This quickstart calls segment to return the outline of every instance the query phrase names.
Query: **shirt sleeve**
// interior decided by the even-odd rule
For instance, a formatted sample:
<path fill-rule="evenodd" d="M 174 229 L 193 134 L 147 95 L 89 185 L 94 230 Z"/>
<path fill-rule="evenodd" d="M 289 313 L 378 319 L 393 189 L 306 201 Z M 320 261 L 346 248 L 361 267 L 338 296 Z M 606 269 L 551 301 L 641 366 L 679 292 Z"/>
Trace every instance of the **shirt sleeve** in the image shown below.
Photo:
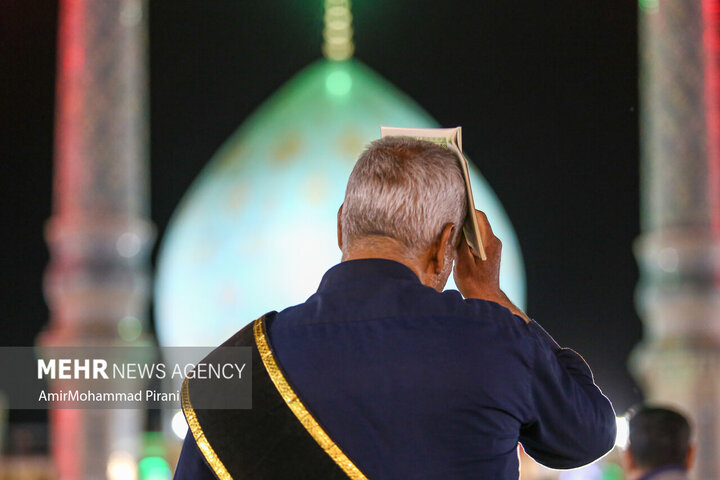
<path fill-rule="evenodd" d="M 604 455 L 614 446 L 616 433 L 615 413 L 610 402 L 595 384 L 590 368 L 580 355 L 568 348 L 561 348 L 549 334 L 533 320 L 527 325 L 535 340 L 536 347 L 530 388 L 531 412 L 530 420 L 521 427 L 520 441 L 527 453 L 540 463 L 551 468 L 575 468 L 591 462 Z"/>
<path fill-rule="evenodd" d="M 215 475 L 207 464 L 194 439 L 192 434 L 188 431 L 185 439 L 174 475 L 173 480 L 217 480 L 217 476 Z"/>

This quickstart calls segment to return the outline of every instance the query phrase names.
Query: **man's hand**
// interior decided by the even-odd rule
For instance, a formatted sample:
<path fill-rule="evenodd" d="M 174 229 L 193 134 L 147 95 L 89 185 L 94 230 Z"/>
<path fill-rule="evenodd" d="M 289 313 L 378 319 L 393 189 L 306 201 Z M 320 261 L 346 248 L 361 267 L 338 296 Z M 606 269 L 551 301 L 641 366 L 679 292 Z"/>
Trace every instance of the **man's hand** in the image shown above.
<path fill-rule="evenodd" d="M 481 211 L 476 210 L 477 217 L 487 258 L 484 262 L 476 252 L 472 250 L 463 235 L 458 246 L 457 257 L 453 272 L 455 283 L 462 294 L 465 298 L 474 298 L 493 301 L 507 308 L 514 314 L 522 318 L 527 322 L 531 321 L 526 314 L 514 305 L 500 288 L 499 279 L 502 243 L 494 234 L 485 214 Z"/>

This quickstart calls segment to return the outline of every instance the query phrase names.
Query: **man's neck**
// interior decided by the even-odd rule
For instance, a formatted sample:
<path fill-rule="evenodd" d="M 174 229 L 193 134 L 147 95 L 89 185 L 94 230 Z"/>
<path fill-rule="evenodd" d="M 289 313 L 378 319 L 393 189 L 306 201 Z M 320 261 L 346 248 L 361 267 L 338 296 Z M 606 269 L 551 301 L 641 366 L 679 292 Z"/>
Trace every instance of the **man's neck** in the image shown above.
<path fill-rule="evenodd" d="M 406 247 L 396 240 L 386 237 L 377 236 L 365 238 L 362 242 L 357 242 L 343 252 L 342 261 L 376 258 L 396 261 L 410 268 L 422 282 L 424 276 L 422 275 L 423 269 L 421 260 L 407 255 Z"/>

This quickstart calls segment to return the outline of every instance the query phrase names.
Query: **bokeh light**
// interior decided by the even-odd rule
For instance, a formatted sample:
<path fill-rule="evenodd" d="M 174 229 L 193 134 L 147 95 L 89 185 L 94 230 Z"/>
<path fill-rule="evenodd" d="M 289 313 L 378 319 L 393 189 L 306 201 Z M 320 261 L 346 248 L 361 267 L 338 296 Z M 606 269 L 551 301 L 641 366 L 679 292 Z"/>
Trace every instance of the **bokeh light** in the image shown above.
<path fill-rule="evenodd" d="M 326 78 L 326 87 L 329 93 L 333 95 L 344 95 L 350 92 L 352 85 L 352 79 L 348 73 L 342 70 L 337 70 L 328 74 Z"/>
<path fill-rule="evenodd" d="M 172 473 L 168 462 L 163 458 L 159 456 L 144 457 L 139 463 L 138 466 L 140 480 L 170 480 L 172 477 Z"/>
<path fill-rule="evenodd" d="M 141 321 L 137 318 L 133 316 L 126 316 L 119 320 L 117 326 L 118 334 L 122 340 L 129 342 L 133 342 L 141 336 L 143 329 Z"/>
<path fill-rule="evenodd" d="M 108 480 L 135 480 L 138 478 L 137 471 L 137 464 L 132 454 L 124 451 L 116 451 L 111 454 L 108 461 L 106 473 Z"/>
<path fill-rule="evenodd" d="M 629 438 L 629 424 L 627 418 L 623 416 L 624 417 L 616 417 L 616 423 L 617 431 L 615 445 L 618 447 L 623 449 L 626 448 Z"/>
<path fill-rule="evenodd" d="M 182 411 L 177 411 L 173 416 L 171 422 L 171 428 L 174 434 L 180 439 L 184 439 L 186 435 L 188 430 L 188 426 L 185 418 Z"/>

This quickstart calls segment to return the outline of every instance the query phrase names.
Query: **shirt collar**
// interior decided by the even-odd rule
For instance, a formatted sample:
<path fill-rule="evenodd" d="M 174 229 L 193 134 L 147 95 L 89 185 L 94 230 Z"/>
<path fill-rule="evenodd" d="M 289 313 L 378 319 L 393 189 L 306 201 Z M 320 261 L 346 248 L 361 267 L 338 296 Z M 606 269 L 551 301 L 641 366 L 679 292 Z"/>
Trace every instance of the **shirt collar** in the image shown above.
<path fill-rule="evenodd" d="M 333 267 L 325 273 L 319 285 L 318 292 L 327 291 L 333 289 L 336 285 L 352 281 L 356 281 L 361 279 L 382 278 L 389 278 L 414 282 L 420 284 L 420 280 L 417 276 L 410 268 L 403 264 L 393 260 L 378 258 L 371 258 L 367 259 L 358 259 L 345 261 L 338 264 Z"/>

